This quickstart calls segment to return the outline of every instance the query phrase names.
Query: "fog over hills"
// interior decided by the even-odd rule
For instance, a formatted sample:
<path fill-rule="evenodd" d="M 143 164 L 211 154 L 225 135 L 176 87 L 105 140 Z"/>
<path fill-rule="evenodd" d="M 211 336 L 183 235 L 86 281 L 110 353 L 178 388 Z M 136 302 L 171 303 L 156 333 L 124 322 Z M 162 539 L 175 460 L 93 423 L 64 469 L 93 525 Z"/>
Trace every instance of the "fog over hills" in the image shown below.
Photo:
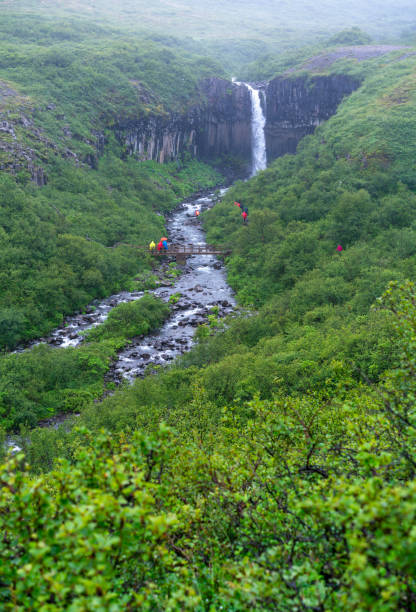
<path fill-rule="evenodd" d="M 210 0 L 206 2 L 190 0 L 154 0 L 150 3 L 145 0 L 72 0 L 0 0 L 1 11 L 22 12 L 34 12 L 46 15 L 82 16 L 110 20 L 115 25 L 121 25 L 136 29 L 150 29 L 197 38 L 274 38 L 285 33 L 293 35 L 293 30 L 318 33 L 353 26 L 362 26 L 372 34 L 383 35 L 399 35 L 402 29 L 416 22 L 416 4 L 410 0 L 362 0 L 318 0 L 314 2 L 307 0 L 225 0 Z"/>

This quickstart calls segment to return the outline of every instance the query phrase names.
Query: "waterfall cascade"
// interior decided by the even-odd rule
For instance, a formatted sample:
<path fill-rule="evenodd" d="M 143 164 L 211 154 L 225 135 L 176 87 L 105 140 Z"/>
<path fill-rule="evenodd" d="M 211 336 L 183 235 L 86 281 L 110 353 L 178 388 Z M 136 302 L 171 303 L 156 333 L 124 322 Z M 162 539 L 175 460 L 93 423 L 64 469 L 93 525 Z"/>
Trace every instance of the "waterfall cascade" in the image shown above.
<path fill-rule="evenodd" d="M 252 109 L 252 176 L 256 175 L 260 170 L 264 170 L 267 166 L 266 146 L 264 129 L 266 120 L 261 103 L 260 95 L 260 91 L 245 83 L 250 92 Z"/>

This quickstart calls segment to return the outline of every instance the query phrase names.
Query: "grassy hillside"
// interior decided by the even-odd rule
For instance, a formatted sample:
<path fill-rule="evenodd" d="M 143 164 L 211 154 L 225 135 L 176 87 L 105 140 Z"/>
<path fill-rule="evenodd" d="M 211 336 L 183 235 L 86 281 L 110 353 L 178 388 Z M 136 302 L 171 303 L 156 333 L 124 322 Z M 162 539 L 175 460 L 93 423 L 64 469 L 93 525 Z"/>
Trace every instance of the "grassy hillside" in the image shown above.
<path fill-rule="evenodd" d="M 415 602 L 415 523 L 414 348 L 416 326 L 415 285 L 391 289 L 381 304 L 396 322 L 400 336 L 401 364 L 377 390 L 356 387 L 343 375 L 331 400 L 311 389 L 299 397 L 276 394 L 272 401 L 236 401 L 218 410 L 209 400 L 200 382 L 195 381 L 187 404 L 175 409 L 156 394 L 140 398 L 140 386 L 124 396 L 115 415 L 107 407 L 98 420 L 122 431 L 119 435 L 77 430 L 69 445 L 63 432 L 40 432 L 28 450 L 34 460 L 42 442 L 44 462 L 52 454 L 66 455 L 51 473 L 34 477 L 24 462 L 23 453 L 9 459 L 0 472 L 2 491 L 0 525 L 7 536 L 0 547 L 1 600 L 5 609 L 46 606 L 50 609 L 132 606 L 143 609 L 198 610 L 328 610 L 339 612 L 346 609 L 385 612 L 413 609 Z M 178 388 L 190 370 L 171 375 L 171 386 Z M 162 416 L 175 421 L 175 431 L 156 421 Z M 16 564 L 7 563 L 12 545 Z M 136 394 L 135 409 L 127 399 Z"/>
<path fill-rule="evenodd" d="M 251 181 L 237 183 L 214 209 L 203 214 L 208 241 L 232 249 L 225 263 L 241 309 L 221 323 L 214 312 L 198 331 L 198 345 L 173 366 L 120 389 L 97 405 L 109 361 L 130 336 L 158 326 L 166 315 L 166 306 L 151 298 L 119 308 L 82 348 L 58 351 L 41 346 L 28 353 L 0 357 L 0 416 L 3 427 L 13 430 L 22 425 L 21 452 L 0 467 L 0 602 L 3 609 L 91 610 L 96 609 L 271 611 L 392 612 L 416 609 L 415 477 L 416 473 L 415 355 L 416 333 L 416 172 L 414 167 L 416 134 L 416 56 L 400 53 L 363 63 L 342 59 L 330 69 L 360 76 L 363 85 L 342 103 L 336 115 L 300 144 L 298 154 L 278 159 Z M 50 183 L 38 190 L 25 175 L 1 177 L 2 341 L 8 346 L 58 321 L 60 314 L 127 281 L 141 265 L 123 249 L 108 249 L 116 239 L 147 240 L 162 229 L 153 208 L 165 210 L 196 185 L 212 184 L 217 176 L 200 164 L 159 166 L 122 159 L 113 140 L 95 170 L 51 152 L 45 159 Z M 65 65 L 54 68 L 41 59 L 42 87 L 34 88 L 20 58 L 14 78 L 3 85 L 3 104 L 13 99 L 32 106 L 32 98 L 54 95 L 70 118 L 74 134 L 80 121 L 77 157 L 83 155 L 83 130 L 118 113 L 112 96 L 104 101 L 109 114 L 100 118 L 88 94 L 85 108 L 72 102 L 71 91 L 58 87 Z M 61 409 L 82 414 L 61 428 L 26 430 L 40 418 Z M 88 83 L 80 57 L 67 78 Z M 113 75 L 123 84 L 124 70 L 115 67 L 118 55 L 105 53 Z M 242 200 L 249 210 L 249 223 L 244 227 L 234 200 Z M 42 126 L 52 140 L 58 119 L 43 116 Z M 161 84 L 158 95 L 167 108 L 175 98 Z M 153 62 L 135 75 L 150 85 Z M 91 69 L 104 97 L 109 83 L 96 75 Z M 186 75 L 191 64 L 181 65 L 181 52 L 175 60 Z M 161 62 L 165 49 L 151 48 Z"/>
<path fill-rule="evenodd" d="M 2 170 L 0 184 L 0 348 L 11 348 L 21 341 L 42 335 L 61 322 L 63 316 L 80 308 L 92 300 L 129 285 L 135 274 L 147 264 L 127 248 L 111 248 L 116 242 L 146 243 L 162 232 L 162 220 L 155 212 L 170 210 L 181 198 L 200 188 L 217 184 L 221 179 L 216 172 L 196 162 L 180 161 L 162 166 L 152 162 L 140 163 L 132 159 L 122 159 L 124 153 L 114 137 L 113 126 L 119 119 L 138 118 L 180 109 L 195 100 L 197 82 L 203 75 L 222 72 L 217 66 L 208 60 L 171 51 L 162 45 L 145 39 L 120 39 L 109 29 L 82 27 L 75 31 L 71 25 L 33 18 L 10 17 L 1 19 L 0 68 L 0 166 Z M 35 178 L 48 184 L 37 188 L 30 179 Z"/>
<path fill-rule="evenodd" d="M 35 12 L 50 15 L 81 15 L 95 20 L 108 19 L 119 25 L 127 25 L 131 28 L 156 30 L 198 38 L 230 38 L 230 32 L 237 33 L 244 38 L 261 38 L 270 37 L 285 30 L 312 31 L 321 32 L 356 25 L 364 25 L 373 32 L 397 31 L 416 18 L 414 3 L 409 0 L 403 0 L 393 3 L 388 0 L 365 0 L 361 3 L 356 0 L 346 3 L 341 0 L 319 0 L 312 4 L 304 0 L 294 0 L 290 2 L 286 0 L 268 0 L 237 2 L 233 0 L 210 0 L 206 4 L 192 2 L 188 0 L 156 0 L 150 5 L 143 0 L 121 0 L 115 4 L 109 0 L 65 0 L 65 2 L 54 2 L 46 0 L 40 4 L 31 0 L 1 0 L 0 5 L 5 11 Z"/>
<path fill-rule="evenodd" d="M 412 56 L 402 59 L 391 57 L 347 68 L 364 78 L 363 85 L 341 105 L 337 114 L 301 144 L 298 155 L 281 158 L 252 180 L 236 184 L 220 204 L 203 215 L 209 241 L 233 248 L 226 266 L 241 305 L 248 307 L 222 325 L 214 316 L 198 330 L 199 344 L 179 362 L 157 376 L 149 376 L 96 405 L 87 402 L 74 430 L 36 430 L 22 441 L 34 471 L 49 471 L 57 457 L 67 457 L 52 473 L 35 479 L 26 471 L 13 494 L 22 499 L 41 500 L 53 533 L 82 520 L 89 548 L 101 555 L 100 586 L 75 592 L 69 585 L 78 584 L 86 561 L 70 566 L 67 560 L 83 548 L 77 534 L 61 540 L 41 555 L 37 542 L 28 551 L 25 521 L 37 523 L 37 514 L 18 504 L 7 522 L 19 552 L 20 565 L 32 567 L 23 577 L 12 569 L 3 577 L 5 602 L 16 591 L 20 603 L 52 600 L 43 577 L 45 565 L 57 566 L 66 589 L 54 591 L 56 606 L 85 605 L 94 597 L 103 604 L 117 598 L 145 609 L 306 610 L 412 610 L 415 604 L 414 487 L 415 470 L 414 351 L 416 320 L 414 279 L 416 264 L 416 179 L 413 148 L 416 135 L 416 59 Z M 7 491 L 20 460 L 19 456 L 3 471 L 2 482 Z M 243 226 L 234 199 L 242 200 L 249 209 L 249 225 Z M 59 512 L 57 500 L 76 499 L 80 501 Z M 98 432 L 104 428 L 111 433 L 97 441 Z M 91 575 L 98 576 L 94 560 L 89 564 Z M 116 541 L 100 540 L 115 532 Z M 50 540 L 42 526 L 42 542 Z"/>
<path fill-rule="evenodd" d="M 211 55 L 220 61 L 230 74 L 240 73 L 248 62 L 254 61 L 267 53 L 276 54 L 300 48 L 306 44 L 324 43 L 332 35 L 346 28 L 357 26 L 362 28 L 378 41 L 395 41 L 403 35 L 408 39 L 412 37 L 416 20 L 416 10 L 412 0 L 403 0 L 393 3 L 389 0 L 376 1 L 370 0 L 345 2 L 341 0 L 319 0 L 313 4 L 307 0 L 269 0 L 238 2 L 234 0 L 210 0 L 206 4 L 189 0 L 156 0 L 150 4 L 144 0 L 120 0 L 116 3 L 109 0 L 68 0 L 62 1 L 44 0 L 40 3 L 34 0 L 0 0 L 1 15 L 16 14 L 20 16 L 37 15 L 43 18 L 62 17 L 66 20 L 61 25 L 62 35 L 68 35 L 70 28 L 83 29 L 87 23 L 92 33 L 101 24 L 142 36 L 144 32 L 149 33 L 157 41 L 166 43 L 169 36 L 178 37 L 181 42 L 175 41 L 174 46 L 180 45 L 195 54 Z"/>

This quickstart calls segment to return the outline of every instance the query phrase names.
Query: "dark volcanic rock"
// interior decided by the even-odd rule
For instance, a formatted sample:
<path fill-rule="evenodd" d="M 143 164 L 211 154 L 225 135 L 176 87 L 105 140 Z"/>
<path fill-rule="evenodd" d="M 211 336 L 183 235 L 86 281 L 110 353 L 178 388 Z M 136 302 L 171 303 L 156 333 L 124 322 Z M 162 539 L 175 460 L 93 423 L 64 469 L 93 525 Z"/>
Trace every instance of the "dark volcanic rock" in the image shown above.
<path fill-rule="evenodd" d="M 225 80 L 216 78 L 203 80 L 201 90 L 206 100 L 204 107 L 197 112 L 199 123 L 197 137 L 198 154 L 203 159 L 211 159 L 223 155 L 233 155 L 251 163 L 252 138 L 251 133 L 251 101 L 248 89 Z"/>
<path fill-rule="evenodd" d="M 305 136 L 312 133 L 318 125 L 332 116 L 336 111 L 343 98 L 358 88 L 360 84 L 358 80 L 346 75 L 331 75 L 329 76 L 305 76 L 290 78 L 278 77 L 270 81 L 266 89 L 266 125 L 265 129 L 267 156 L 269 161 L 287 153 L 295 153 L 298 142 Z"/>
<path fill-rule="evenodd" d="M 207 161 L 230 155 L 246 162 L 248 168 L 251 162 L 251 103 L 248 89 L 226 80 L 214 77 L 205 79 L 199 85 L 200 103 L 188 109 L 184 114 L 154 115 L 136 120 L 128 119 L 121 119 L 115 129 L 117 138 L 126 148 L 128 154 L 137 156 L 141 160 L 155 160 L 160 163 L 179 159 L 184 152 L 189 152 L 193 156 Z"/>

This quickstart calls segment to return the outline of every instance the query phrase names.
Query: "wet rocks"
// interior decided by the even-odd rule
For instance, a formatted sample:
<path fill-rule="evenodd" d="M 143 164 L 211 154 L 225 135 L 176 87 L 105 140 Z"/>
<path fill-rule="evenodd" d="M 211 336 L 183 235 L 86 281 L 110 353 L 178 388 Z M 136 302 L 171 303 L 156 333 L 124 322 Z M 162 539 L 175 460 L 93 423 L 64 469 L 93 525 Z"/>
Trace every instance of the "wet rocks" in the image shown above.
<path fill-rule="evenodd" d="M 158 271 L 160 284 L 153 293 L 168 302 L 171 295 L 179 296 L 175 304 L 171 304 L 171 316 L 157 333 L 144 337 L 134 338 L 125 349 L 121 350 L 116 361 L 112 364 L 105 378 L 106 383 L 120 384 L 125 379 L 130 380 L 147 375 L 158 366 L 166 366 L 178 356 L 191 348 L 195 331 L 197 327 L 207 322 L 207 318 L 214 306 L 219 317 L 229 314 L 233 308 L 232 294 L 226 283 L 221 263 L 212 256 L 196 256 L 189 257 L 187 264 L 181 268 L 182 272 L 181 276 L 173 281 L 165 276 L 172 272 L 166 262 Z M 143 292 L 121 292 L 100 302 L 96 301 L 75 316 L 66 318 L 62 327 L 54 332 L 46 341 L 53 346 L 75 346 L 84 339 L 81 332 L 104 321 L 111 309 L 121 303 L 139 299 Z M 188 244 L 204 244 L 204 235 L 200 226 L 196 224 L 185 225 L 186 215 L 199 207 L 206 201 L 202 202 L 187 203 L 180 207 L 170 218 L 167 224 L 168 235 L 173 242 Z"/>

